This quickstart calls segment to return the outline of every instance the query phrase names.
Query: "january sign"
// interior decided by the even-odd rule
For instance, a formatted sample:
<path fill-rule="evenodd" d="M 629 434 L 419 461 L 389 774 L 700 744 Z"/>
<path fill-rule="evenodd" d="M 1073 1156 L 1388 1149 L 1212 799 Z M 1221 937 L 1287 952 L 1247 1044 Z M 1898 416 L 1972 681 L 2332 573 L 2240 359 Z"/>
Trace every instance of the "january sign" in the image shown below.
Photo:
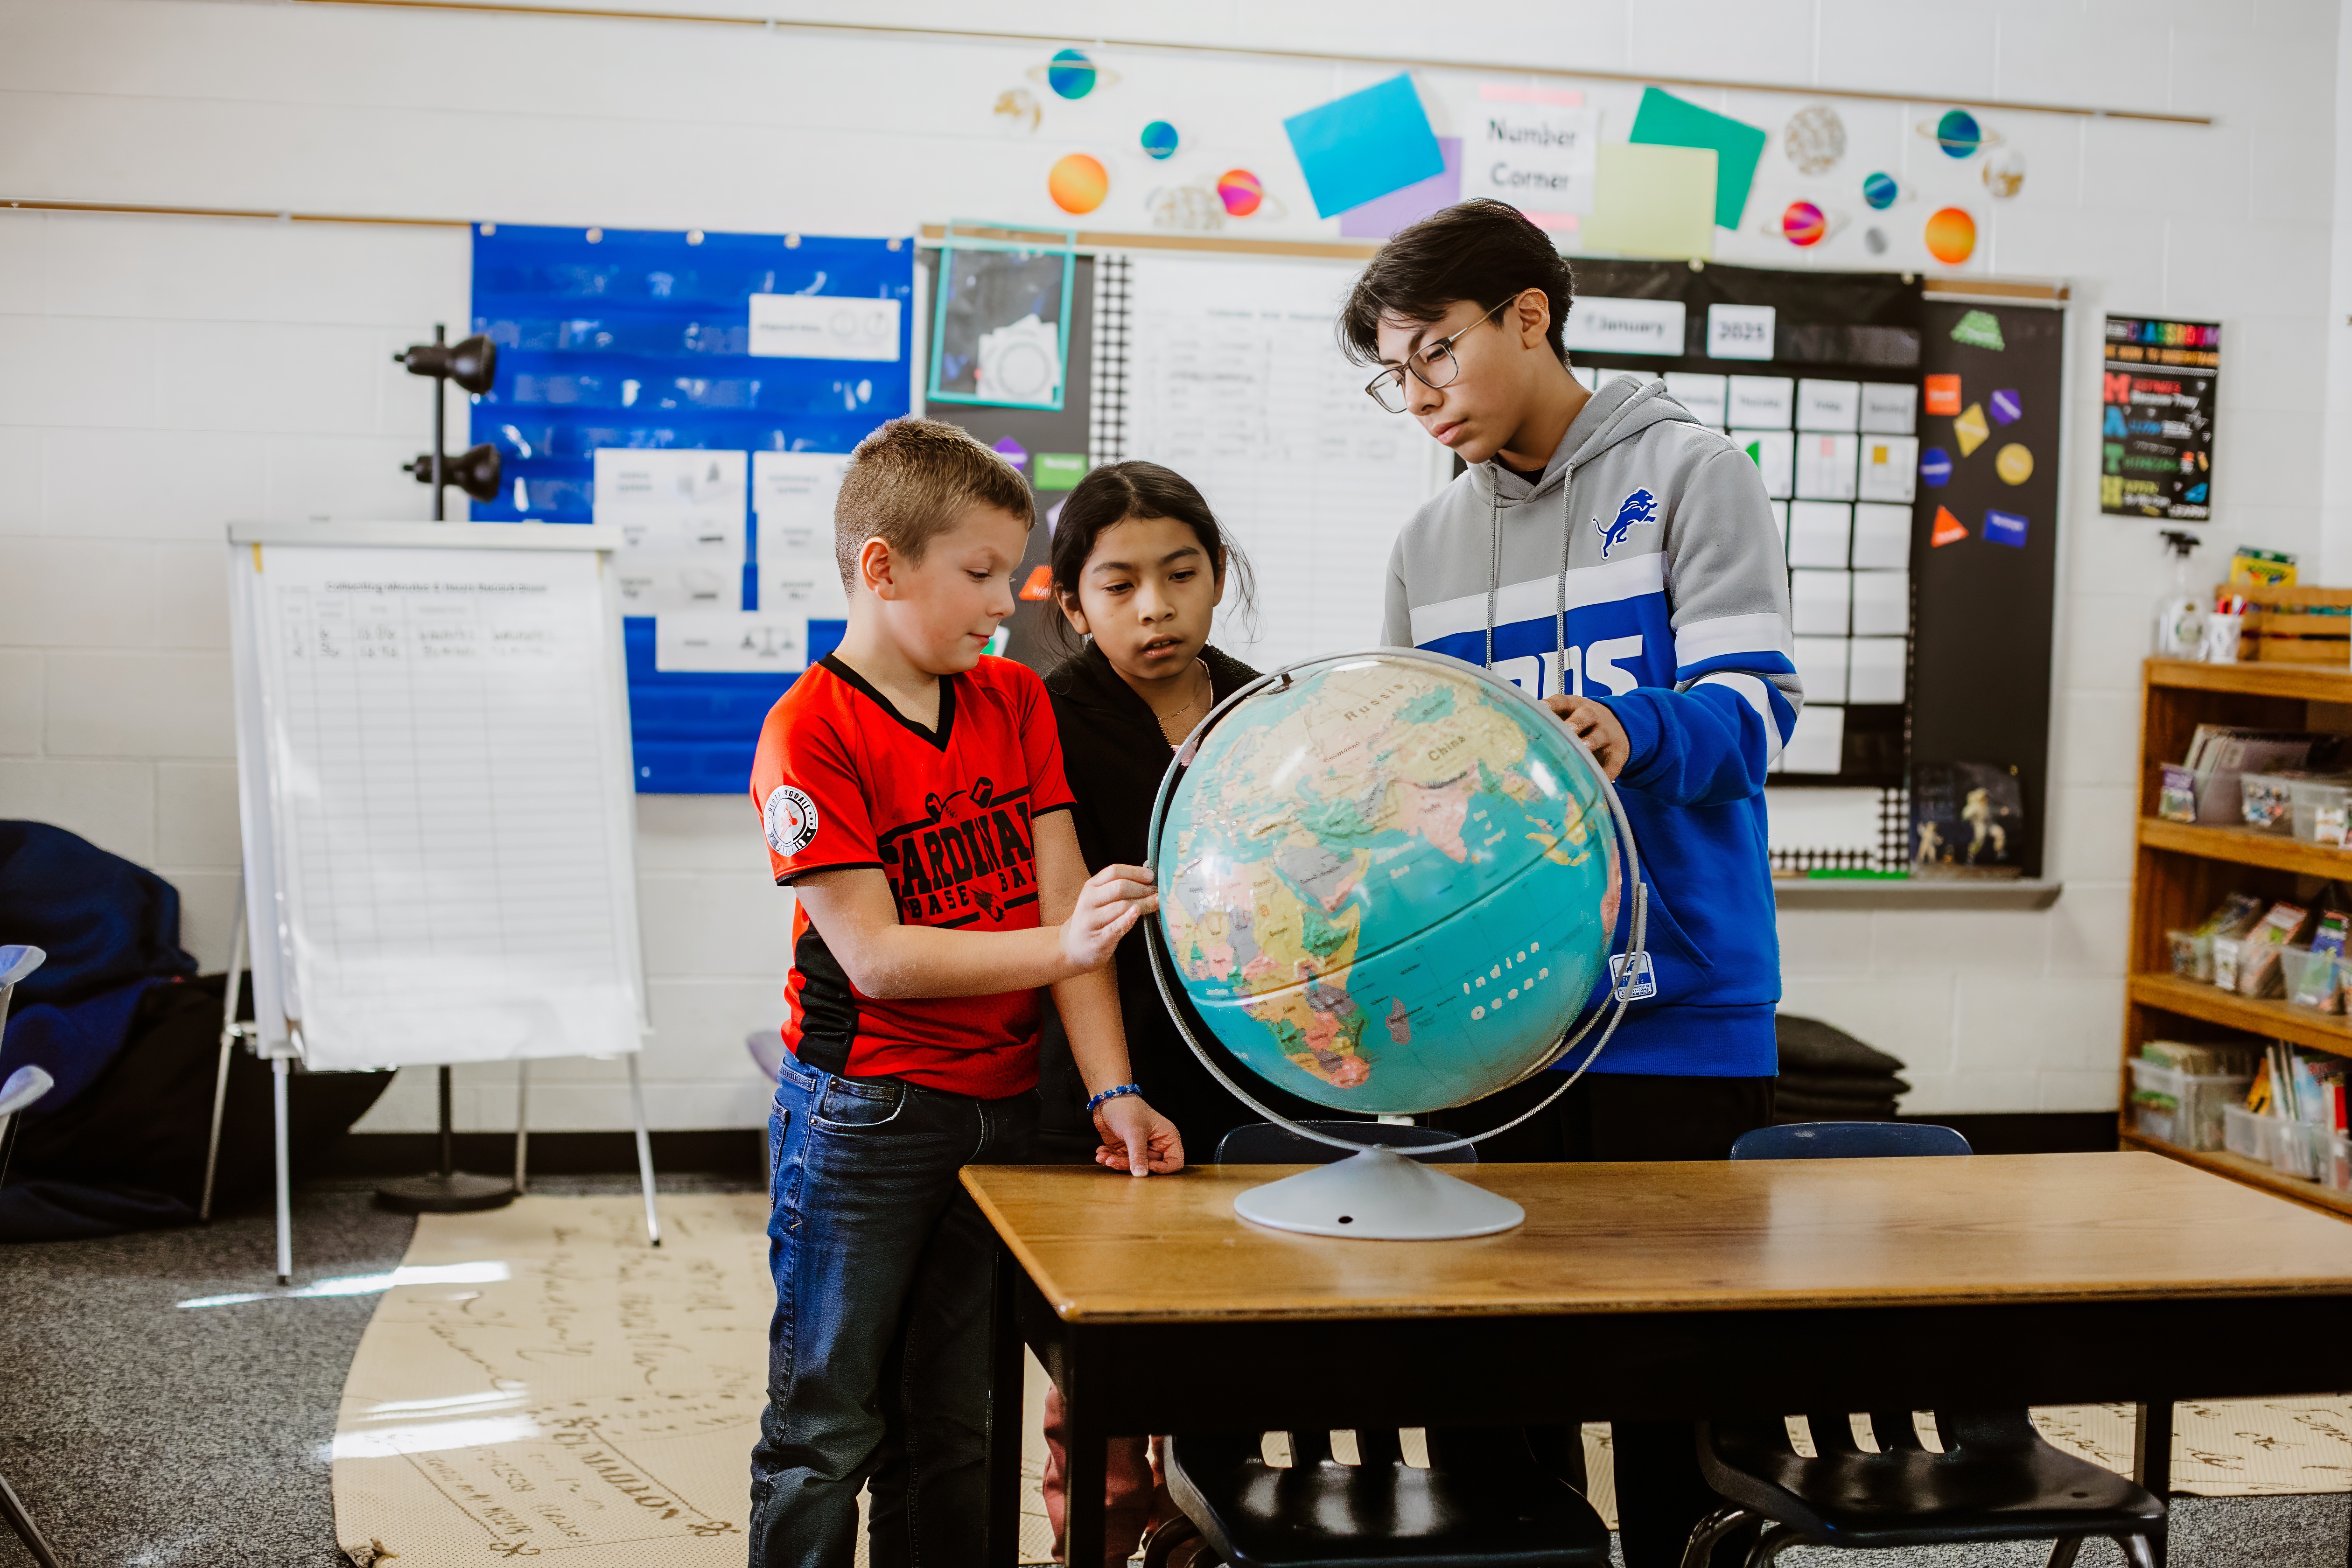
<path fill-rule="evenodd" d="M 2211 453 L 2221 329 L 2219 324 L 2111 316 L 2105 319 L 2103 387 L 2101 509 L 2104 513 L 2177 521 L 2206 521 L 2211 517 Z"/>

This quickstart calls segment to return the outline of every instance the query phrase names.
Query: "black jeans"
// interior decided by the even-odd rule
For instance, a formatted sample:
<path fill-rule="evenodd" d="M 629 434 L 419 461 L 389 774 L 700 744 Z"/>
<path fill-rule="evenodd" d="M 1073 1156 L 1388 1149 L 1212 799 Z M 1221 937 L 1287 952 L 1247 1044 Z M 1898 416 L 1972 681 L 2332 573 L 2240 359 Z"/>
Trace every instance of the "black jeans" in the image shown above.
<path fill-rule="evenodd" d="M 860 1492 L 870 1485 L 869 1561 L 873 1568 L 958 1568 L 981 1561 L 984 1544 L 992 1231 L 957 1180 L 963 1164 L 1026 1163 L 1032 1156 L 1038 1112 L 1034 1092 L 989 1101 L 891 1080 L 843 1079 L 785 1058 L 770 1129 L 772 1161 L 771 1258 L 779 1300 L 771 1331 L 769 1398 L 752 1465 L 750 1568 L 851 1568 Z"/>
<path fill-rule="evenodd" d="M 1704 1078 L 1587 1073 L 1555 1104 L 1508 1131 L 1476 1145 L 1482 1162 L 1640 1162 L 1724 1159 L 1738 1136 L 1773 1120 L 1773 1078 Z M 1697 1468 L 1694 1429 L 1687 1424 L 1611 1420 L 1619 1531 L 1627 1568 L 1677 1568 L 1695 1524 L 1721 1504 Z M 1483 1100 L 1431 1119 L 1447 1131 L 1474 1133 L 1508 1122 L 1557 1089 L 1560 1076 L 1548 1071 Z M 1717 1547 L 1712 1562 L 1720 1568 L 1741 1563 L 1749 1542 L 1743 1531 Z"/>

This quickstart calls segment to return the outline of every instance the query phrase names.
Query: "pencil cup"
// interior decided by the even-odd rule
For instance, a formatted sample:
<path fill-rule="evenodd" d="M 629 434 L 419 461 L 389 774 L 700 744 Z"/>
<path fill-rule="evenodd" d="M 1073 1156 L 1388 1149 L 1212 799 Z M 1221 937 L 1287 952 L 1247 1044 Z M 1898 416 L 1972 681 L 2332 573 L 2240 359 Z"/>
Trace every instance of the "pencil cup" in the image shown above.
<path fill-rule="evenodd" d="M 2233 663 L 2239 661 L 2243 623 L 2242 615 L 2214 611 L 2206 617 L 2199 657 L 2203 662 Z"/>

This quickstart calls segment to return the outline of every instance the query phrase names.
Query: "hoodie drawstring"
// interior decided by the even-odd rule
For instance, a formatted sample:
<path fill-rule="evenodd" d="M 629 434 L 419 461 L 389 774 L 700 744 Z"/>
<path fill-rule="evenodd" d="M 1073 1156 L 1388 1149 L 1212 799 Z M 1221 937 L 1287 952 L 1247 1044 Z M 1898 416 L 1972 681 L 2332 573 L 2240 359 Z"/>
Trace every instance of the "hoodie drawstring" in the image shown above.
<path fill-rule="evenodd" d="M 1562 691 L 1567 686 L 1565 625 L 1567 585 L 1574 526 L 1569 495 L 1575 469 L 1573 462 L 1564 466 L 1561 479 L 1563 519 L 1559 571 L 1557 584 L 1555 621 L 1555 677 Z M 1490 670 L 1494 668 L 1493 641 L 1500 580 L 1500 531 L 1498 490 L 1490 487 L 1490 571 L 1486 609 L 1484 666 Z"/>

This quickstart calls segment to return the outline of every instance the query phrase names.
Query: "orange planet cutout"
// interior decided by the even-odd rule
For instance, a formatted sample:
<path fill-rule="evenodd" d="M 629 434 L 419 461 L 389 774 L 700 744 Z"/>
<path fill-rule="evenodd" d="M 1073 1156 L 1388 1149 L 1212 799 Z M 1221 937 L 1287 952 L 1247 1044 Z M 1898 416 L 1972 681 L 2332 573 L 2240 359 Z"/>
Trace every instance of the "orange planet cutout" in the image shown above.
<path fill-rule="evenodd" d="M 1056 205 L 1069 214 L 1081 215 L 1095 211 L 1107 197 L 1110 179 L 1103 164 L 1092 156 L 1074 153 L 1056 161 L 1048 175 L 1048 193 Z"/>
<path fill-rule="evenodd" d="M 1938 261 L 1954 266 L 1966 262 L 1973 253 L 1977 237 L 1976 224 L 1969 213 L 1958 207 L 1947 207 L 1937 212 L 1927 222 L 1923 237 L 1928 251 Z"/>

